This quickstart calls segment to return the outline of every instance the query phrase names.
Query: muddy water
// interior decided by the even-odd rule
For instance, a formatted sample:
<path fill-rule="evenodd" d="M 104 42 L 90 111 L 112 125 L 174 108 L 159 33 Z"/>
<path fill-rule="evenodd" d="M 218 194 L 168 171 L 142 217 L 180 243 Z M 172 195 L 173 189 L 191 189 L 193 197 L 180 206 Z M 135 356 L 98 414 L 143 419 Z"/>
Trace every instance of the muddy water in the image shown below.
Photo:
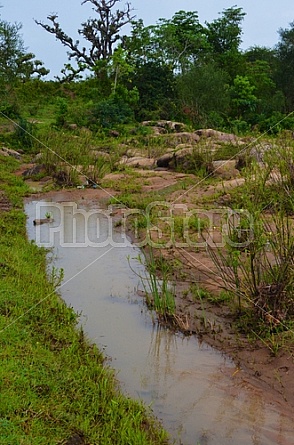
<path fill-rule="evenodd" d="M 73 206 L 65 204 L 27 202 L 26 207 L 29 237 L 44 245 L 53 245 L 52 253 L 54 266 L 64 269 L 65 276 L 60 292 L 64 300 L 78 312 L 86 333 L 104 351 L 115 370 L 124 392 L 151 405 L 154 412 L 178 444 L 191 445 L 293 445 L 293 420 L 276 407 L 265 402 L 262 392 L 254 388 L 245 378 L 240 378 L 234 365 L 230 360 L 193 337 L 187 338 L 159 327 L 145 307 L 137 292 L 141 285 L 140 275 L 144 275 L 144 269 L 135 258 L 140 252 L 117 232 L 111 234 L 108 226 L 109 218 L 100 215 L 89 218 L 86 225 L 84 216 L 78 215 L 72 220 Z M 55 218 L 53 223 L 40 226 L 33 226 L 33 218 L 44 217 L 47 211 Z M 136 274 L 129 267 L 128 255 Z M 81 245 L 74 247 L 73 241 Z M 86 248 L 83 244 L 91 244 Z"/>

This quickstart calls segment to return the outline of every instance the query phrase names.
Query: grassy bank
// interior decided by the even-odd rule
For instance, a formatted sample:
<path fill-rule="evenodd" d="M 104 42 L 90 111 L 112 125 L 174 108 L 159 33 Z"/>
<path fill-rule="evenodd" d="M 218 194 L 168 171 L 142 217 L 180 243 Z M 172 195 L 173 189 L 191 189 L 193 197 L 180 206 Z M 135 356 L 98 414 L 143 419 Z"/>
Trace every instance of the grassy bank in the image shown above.
<path fill-rule="evenodd" d="M 123 396 L 119 391 L 112 371 L 104 365 L 104 358 L 95 346 L 87 344 L 82 333 L 76 329 L 77 316 L 65 305 L 54 291 L 56 277 L 47 277 L 45 251 L 27 241 L 25 227 L 26 219 L 22 209 L 22 196 L 28 192 L 22 180 L 11 174 L 18 164 L 9 158 L 1 158 L 0 166 L 1 200 L 6 203 L 5 211 L 0 211 L 0 353 L 1 357 L 0 378 L 1 391 L 0 406 L 0 427 L 1 445 L 62 444 L 137 444 L 160 444 L 167 443 L 167 435 L 156 423 L 142 405 Z"/>

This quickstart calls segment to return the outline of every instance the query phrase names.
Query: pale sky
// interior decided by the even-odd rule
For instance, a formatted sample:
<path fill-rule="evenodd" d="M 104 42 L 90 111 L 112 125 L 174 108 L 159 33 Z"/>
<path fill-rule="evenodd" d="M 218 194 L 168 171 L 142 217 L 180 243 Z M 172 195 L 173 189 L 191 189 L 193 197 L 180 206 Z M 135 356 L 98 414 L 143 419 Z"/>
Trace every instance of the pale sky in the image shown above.
<path fill-rule="evenodd" d="M 235 6 L 242 7 L 243 11 L 247 14 L 243 22 L 243 41 L 242 48 L 246 49 L 254 45 L 272 47 L 279 41 L 278 28 L 287 28 L 290 22 L 294 21 L 294 0 L 288 0 L 171 0 L 129 0 L 132 6 L 137 19 L 142 18 L 145 25 L 155 24 L 159 18 L 171 18 L 175 12 L 180 10 L 191 11 L 198 11 L 200 24 L 206 21 L 210 22 L 219 17 L 218 13 L 229 7 Z M 46 68 L 50 69 L 50 78 L 59 74 L 67 60 L 66 49 L 50 34 L 35 24 L 34 19 L 46 22 L 47 14 L 58 13 L 60 23 L 64 31 L 73 38 L 78 38 L 76 32 L 82 22 L 93 14 L 89 3 L 81 5 L 81 0 L 0 0 L 2 7 L 0 11 L 2 19 L 12 22 L 22 23 L 23 27 L 21 31 L 25 45 L 29 51 L 34 53 L 36 57 L 44 62 Z M 121 0 L 121 8 L 125 4 L 125 0 Z"/>

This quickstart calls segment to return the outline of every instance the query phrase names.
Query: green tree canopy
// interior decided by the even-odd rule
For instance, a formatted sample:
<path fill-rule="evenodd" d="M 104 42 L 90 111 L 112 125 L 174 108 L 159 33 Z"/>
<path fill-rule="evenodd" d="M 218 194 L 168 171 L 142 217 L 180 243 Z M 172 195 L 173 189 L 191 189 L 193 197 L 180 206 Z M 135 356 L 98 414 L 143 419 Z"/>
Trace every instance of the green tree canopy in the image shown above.
<path fill-rule="evenodd" d="M 142 20 L 134 21 L 131 36 L 125 39 L 124 44 L 129 54 L 130 59 L 134 60 L 137 65 L 148 62 L 153 62 L 160 63 L 167 66 L 176 72 L 183 72 L 200 57 L 207 47 L 206 37 L 203 26 L 199 22 L 197 11 L 181 11 L 175 13 L 171 19 L 159 19 L 156 25 L 145 27 Z"/>
<path fill-rule="evenodd" d="M 27 52 L 22 39 L 20 32 L 22 25 L 17 23 L 12 24 L 4 20 L 0 19 L 0 79 L 5 82 L 11 82 L 16 79 L 29 80 L 32 76 L 39 77 L 43 76 L 49 73 L 49 70 L 45 69 L 42 62 L 34 58 L 34 54 Z"/>
<path fill-rule="evenodd" d="M 222 120 L 229 108 L 229 94 L 228 77 L 227 73 L 219 68 L 213 63 L 199 65 L 195 64 L 190 70 L 178 78 L 177 83 L 177 88 L 179 100 L 183 114 L 185 114 L 194 125 L 202 127 L 205 126 L 214 126 Z"/>
<path fill-rule="evenodd" d="M 208 43 L 210 47 L 210 52 L 213 59 L 221 68 L 226 70 L 230 74 L 231 78 L 235 77 L 239 69 L 242 62 L 242 55 L 240 51 L 240 45 L 242 41 L 242 31 L 241 24 L 246 14 L 242 10 L 242 8 L 238 8 L 235 6 L 224 10 L 220 18 L 216 19 L 210 23 L 206 23 L 206 28 Z"/>
<path fill-rule="evenodd" d="M 288 110 L 293 110 L 294 106 L 294 22 L 289 24 L 289 28 L 279 30 L 280 41 L 277 45 L 277 54 L 279 62 L 279 66 L 277 74 L 277 83 L 284 93 L 286 97 Z"/>

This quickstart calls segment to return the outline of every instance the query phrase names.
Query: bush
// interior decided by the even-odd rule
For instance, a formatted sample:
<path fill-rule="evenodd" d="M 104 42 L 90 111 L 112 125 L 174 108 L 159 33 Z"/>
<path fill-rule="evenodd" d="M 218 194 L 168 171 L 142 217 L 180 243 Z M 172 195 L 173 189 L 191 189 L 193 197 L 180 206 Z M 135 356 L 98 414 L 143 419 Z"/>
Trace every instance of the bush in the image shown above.
<path fill-rule="evenodd" d="M 241 119 L 237 119 L 235 120 L 231 120 L 228 125 L 230 131 L 235 134 L 238 135 L 248 134 L 251 130 L 251 126 L 248 122 Z"/>
<path fill-rule="evenodd" d="M 266 132 L 269 134 L 277 135 L 279 133 L 283 130 L 293 130 L 294 125 L 294 121 L 293 117 L 288 117 L 285 115 L 279 112 L 275 112 L 269 117 L 261 119 L 258 124 L 258 127 L 261 132 Z"/>
<path fill-rule="evenodd" d="M 64 98 L 60 97 L 58 97 L 57 100 L 57 104 L 56 119 L 55 123 L 56 127 L 60 128 L 64 126 L 66 122 L 66 118 L 68 111 L 68 106 L 67 102 Z"/>
<path fill-rule="evenodd" d="M 92 126 L 98 124 L 104 128 L 110 128 L 118 124 L 128 123 L 134 120 L 133 112 L 129 105 L 119 98 L 115 97 L 109 97 L 111 98 L 105 99 L 100 102 L 90 110 L 89 125 Z"/>
<path fill-rule="evenodd" d="M 33 147 L 34 139 L 33 135 L 34 133 L 34 125 L 30 122 L 23 118 L 19 118 L 18 122 L 15 125 L 15 131 L 13 136 L 13 140 L 15 141 L 17 146 L 23 149 L 30 149 Z"/>
<path fill-rule="evenodd" d="M 4 114 L 7 117 L 11 119 L 14 119 L 18 117 L 20 112 L 19 107 L 15 102 L 11 103 L 8 102 L 4 100 L 1 104 L 0 107 L 0 112 Z"/>

